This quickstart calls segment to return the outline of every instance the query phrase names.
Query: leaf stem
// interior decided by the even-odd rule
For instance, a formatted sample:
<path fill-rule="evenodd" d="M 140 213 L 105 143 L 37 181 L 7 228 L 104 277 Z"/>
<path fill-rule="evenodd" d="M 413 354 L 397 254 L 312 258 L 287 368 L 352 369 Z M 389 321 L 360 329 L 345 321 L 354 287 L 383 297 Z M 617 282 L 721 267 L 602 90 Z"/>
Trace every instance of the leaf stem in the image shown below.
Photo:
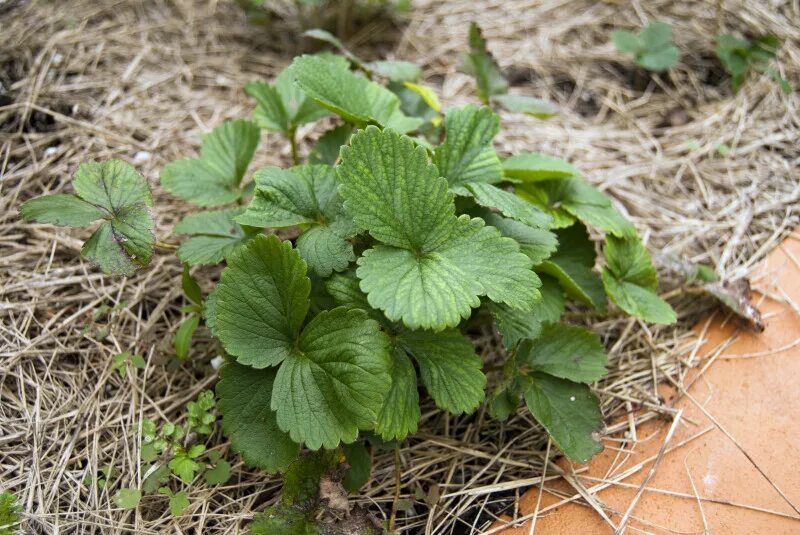
<path fill-rule="evenodd" d="M 179 246 L 160 241 L 156 241 L 153 246 L 160 249 L 169 250 L 177 250 Z"/>
<path fill-rule="evenodd" d="M 298 155 L 298 151 L 296 135 L 296 129 L 292 128 L 289 132 L 287 137 L 289 138 L 291 149 L 291 154 L 293 165 L 297 165 L 300 163 Z"/>
<path fill-rule="evenodd" d="M 399 446 L 395 446 L 394 451 L 394 464 L 395 488 L 389 522 L 389 531 L 392 532 L 395 530 L 396 519 L 401 487 L 401 477 L 400 454 Z"/>

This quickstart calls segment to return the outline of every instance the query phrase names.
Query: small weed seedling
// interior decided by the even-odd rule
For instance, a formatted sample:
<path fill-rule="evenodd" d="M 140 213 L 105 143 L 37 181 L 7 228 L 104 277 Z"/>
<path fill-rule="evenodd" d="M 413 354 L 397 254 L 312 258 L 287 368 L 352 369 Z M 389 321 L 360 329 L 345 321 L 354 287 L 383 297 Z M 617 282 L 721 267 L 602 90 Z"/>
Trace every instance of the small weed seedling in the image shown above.
<path fill-rule="evenodd" d="M 608 311 L 608 298 L 623 312 L 648 322 L 668 324 L 677 320 L 673 309 L 659 297 L 656 270 L 634 227 L 602 192 L 590 185 L 571 163 L 533 151 L 502 157 L 493 146 L 501 118 L 488 106 L 468 105 L 442 110 L 433 91 L 419 83 L 420 68 L 405 62 L 373 62 L 324 53 L 299 57 L 271 84 L 256 82 L 246 89 L 257 101 L 254 119 L 225 122 L 204 137 L 200 156 L 171 163 L 161 172 L 161 185 L 175 196 L 206 209 L 185 217 L 174 229 L 185 238 L 176 253 L 188 266 L 225 263 L 219 282 L 205 299 L 186 269 L 183 280 L 193 331 L 202 319 L 227 356 L 216 389 L 223 430 L 246 463 L 269 472 L 286 472 L 285 506 L 276 506 L 256 523 L 262 533 L 278 533 L 278 527 L 312 522 L 315 508 L 291 505 L 318 493 L 320 476 L 345 460 L 350 467 L 341 482 L 354 490 L 369 477 L 369 454 L 360 440 L 395 447 L 418 430 L 421 387 L 440 409 L 455 415 L 472 413 L 485 402 L 492 417 L 507 419 L 523 403 L 567 457 L 583 463 L 603 448 L 595 433 L 604 426 L 599 404 L 589 385 L 605 375 L 607 357 L 600 337 L 590 329 L 560 321 L 568 298 L 600 315 Z M 151 260 L 156 242 L 149 184 L 131 165 L 117 160 L 81 164 L 74 179 L 75 194 L 48 195 L 25 202 L 20 210 L 25 218 L 69 227 L 100 223 L 82 251 L 106 272 L 128 275 Z M 144 488 L 119 491 L 120 506 L 135 506 L 143 494 L 167 494 L 173 512 L 184 509 L 187 497 L 164 488 L 172 474 L 186 485 L 203 472 L 208 482 L 227 480 L 229 466 L 210 456 L 196 437 L 210 433 L 215 398 L 205 392 L 188 409 L 187 426 L 142 422 L 142 457 L 148 465 Z M 469 58 L 482 102 L 495 103 L 507 87 L 477 28 L 472 26 Z M 259 126 L 284 133 L 294 147 L 295 166 L 258 168 L 249 184 L 244 178 L 259 141 Z M 506 360 L 501 377 L 488 377 L 465 329 L 466 321 L 492 323 L 503 342 Z M 341 122 L 321 136 L 305 160 L 293 141 L 298 125 L 335 113 Z M 604 236 L 601 258 L 588 230 Z M 297 238 L 285 241 L 272 232 L 289 228 Z M 317 454 L 299 455 L 303 447 Z"/>
<path fill-rule="evenodd" d="M 778 71 L 769 64 L 777 57 L 777 52 L 780 46 L 780 41 L 776 36 L 768 35 L 751 40 L 739 37 L 729 33 L 717 35 L 715 52 L 725 69 L 731 76 L 731 84 L 733 91 L 737 92 L 751 72 L 764 73 L 778 83 L 784 93 L 790 94 L 792 89 L 788 81 L 781 77 Z"/>
<path fill-rule="evenodd" d="M 15 495 L 8 491 L 0 492 L 0 535 L 13 535 L 19 532 L 19 525 L 21 521 L 20 514 L 22 510 Z"/>
<path fill-rule="evenodd" d="M 611 33 L 611 40 L 619 51 L 633 55 L 637 65 L 649 71 L 656 72 L 662 72 L 668 70 L 677 64 L 680 54 L 673 42 L 672 26 L 663 22 L 653 22 L 637 33 L 620 30 Z"/>

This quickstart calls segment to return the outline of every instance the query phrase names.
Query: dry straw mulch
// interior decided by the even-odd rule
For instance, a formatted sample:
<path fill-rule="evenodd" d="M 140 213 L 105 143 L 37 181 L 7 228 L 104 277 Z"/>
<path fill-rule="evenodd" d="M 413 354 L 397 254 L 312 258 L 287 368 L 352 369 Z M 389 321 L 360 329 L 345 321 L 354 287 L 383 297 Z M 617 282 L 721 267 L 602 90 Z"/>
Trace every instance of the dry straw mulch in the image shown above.
<path fill-rule="evenodd" d="M 130 279 L 107 278 L 78 258 L 82 233 L 18 221 L 17 205 L 32 196 L 70 190 L 71 176 L 81 161 L 119 157 L 134 162 L 155 187 L 159 237 L 168 237 L 172 224 L 189 209 L 157 189 L 158 170 L 170 160 L 195 154 L 200 134 L 225 119 L 249 116 L 252 106 L 241 88 L 247 80 L 274 76 L 300 48 L 291 26 L 263 28 L 248 25 L 232 1 L 62 1 L 0 1 L 0 267 L 0 488 L 13 491 L 25 506 L 25 533 L 243 533 L 248 520 L 275 498 L 280 480 L 244 467 L 233 454 L 234 476 L 225 487 L 189 486 L 191 506 L 181 518 L 170 518 L 164 497 L 145 497 L 138 512 L 118 510 L 111 498 L 119 487 L 139 485 L 142 477 L 135 429 L 142 417 L 178 420 L 186 402 L 214 384 L 212 340 L 201 335 L 188 363 L 168 368 L 169 340 L 180 319 L 179 263 L 169 254 L 157 255 L 151 266 Z M 447 105 L 475 101 L 471 80 L 458 70 L 469 21 L 480 21 L 498 59 L 512 74 L 515 92 L 550 98 L 563 106 L 561 116 L 548 122 L 504 114 L 499 151 L 539 150 L 570 159 L 636 223 L 652 249 L 716 265 L 724 277 L 744 276 L 800 218 L 798 95 L 784 95 L 768 78 L 753 78 L 734 96 L 711 52 L 718 26 L 750 34 L 772 31 L 784 41 L 778 67 L 795 87 L 800 87 L 800 16 L 796 2 L 724 1 L 719 14 L 715 2 L 596 2 L 589 0 L 448 2 L 418 1 L 401 34 L 384 21 L 359 30 L 351 44 L 368 59 L 387 55 L 419 62 Z M 515 514 L 515 497 L 541 473 L 548 439 L 524 409 L 504 425 L 493 421 L 482 410 L 470 417 L 447 417 L 426 402 L 420 432 L 401 449 L 400 533 L 477 533 L 501 513 Z M 676 327 L 654 327 L 614 313 L 600 321 L 575 308 L 569 317 L 592 324 L 610 349 L 610 375 L 596 386 L 609 422 L 642 407 L 636 418 L 608 430 L 616 433 L 643 419 L 671 416 L 654 387 L 668 377 L 680 383 L 687 366 L 700 363 L 689 327 L 712 304 L 684 294 L 676 282 L 666 278 L 661 285 L 682 318 Z M 633 91 L 631 64 L 607 42 L 612 28 L 635 28 L 655 18 L 673 23 L 683 56 L 680 67 L 655 79 L 644 92 Z M 357 500 L 384 519 L 394 499 L 393 455 L 377 453 L 371 482 Z M 148 368 L 123 379 L 111 371 L 110 356 L 124 350 L 144 354 Z M 253 165 L 288 164 L 288 147 L 268 134 Z M 493 332 L 476 332 L 475 341 L 491 366 L 501 359 Z M 105 489 L 94 484 L 100 468 L 111 464 L 118 475 Z M 321 126 L 302 130 L 304 142 L 315 139 Z M 210 283 L 219 269 L 203 269 L 199 276 Z M 223 453 L 228 451 L 222 436 L 211 439 Z M 721 143 L 732 148 L 728 157 L 717 153 Z"/>

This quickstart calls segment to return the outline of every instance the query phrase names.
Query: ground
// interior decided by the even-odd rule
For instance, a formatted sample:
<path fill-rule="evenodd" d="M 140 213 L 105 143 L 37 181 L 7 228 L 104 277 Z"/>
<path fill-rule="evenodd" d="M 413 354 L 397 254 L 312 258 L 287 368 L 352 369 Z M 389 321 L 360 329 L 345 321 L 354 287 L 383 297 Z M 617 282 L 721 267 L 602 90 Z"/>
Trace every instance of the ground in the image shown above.
<path fill-rule="evenodd" d="M 147 497 L 137 512 L 120 510 L 111 500 L 116 489 L 142 481 L 136 426 L 142 416 L 174 420 L 197 393 L 213 385 L 214 346 L 204 334 L 186 364 L 169 367 L 169 340 L 181 318 L 180 267 L 169 253 L 158 254 L 150 267 L 127 279 L 107 277 L 78 257 L 82 233 L 19 221 L 18 204 L 37 195 L 71 190 L 71 177 L 80 161 L 122 158 L 135 164 L 155 188 L 158 235 L 170 240 L 170 228 L 189 208 L 158 188 L 158 172 L 169 160 L 195 155 L 201 134 L 226 119 L 250 116 L 253 105 L 243 91 L 245 81 L 271 78 L 302 48 L 293 25 L 251 26 L 233 1 L 6 1 L 0 3 L 0 325 L 0 488 L 16 493 L 25 509 L 25 533 L 243 533 L 250 518 L 275 499 L 280 480 L 246 468 L 233 453 L 234 477 L 223 488 L 194 484 L 190 489 L 191 506 L 180 518 L 169 517 L 163 497 Z M 800 87 L 800 14 L 796 3 L 732 1 L 709 2 L 439 1 L 415 1 L 410 16 L 399 25 L 382 20 L 359 29 L 347 43 L 368 60 L 386 56 L 419 62 L 446 106 L 476 101 L 471 79 L 459 70 L 469 21 L 479 21 L 496 57 L 512 76 L 512 91 L 557 101 L 563 113 L 549 121 L 503 114 L 503 131 L 496 144 L 499 152 L 542 151 L 571 160 L 635 222 L 652 251 L 712 264 L 726 280 L 746 275 L 800 220 L 798 93 L 786 95 L 768 77 L 753 77 L 736 96 L 713 58 L 713 36 L 720 27 L 750 35 L 773 32 L 784 41 L 777 66 L 794 87 Z M 548 439 L 524 411 L 502 426 L 480 411 L 471 417 L 448 417 L 427 404 L 419 434 L 401 450 L 401 506 L 397 527 L 401 533 L 479 533 L 502 513 L 515 516 L 518 494 L 541 473 Z M 568 314 L 573 321 L 590 322 L 610 349 L 610 375 L 595 386 L 609 422 L 647 402 L 633 422 L 669 415 L 655 389 L 667 376 L 680 383 L 686 372 L 686 357 L 699 342 L 690 327 L 714 304 L 687 294 L 664 272 L 662 290 L 681 316 L 676 327 L 654 327 L 615 314 L 598 321 L 577 308 Z M 636 91 L 632 63 L 607 42 L 611 29 L 640 27 L 647 19 L 672 22 L 682 55 L 680 66 Z M 393 455 L 377 453 L 371 483 L 354 499 L 380 518 L 388 516 L 395 493 Z M 289 163 L 289 149 L 277 136 L 267 135 L 252 166 Z M 121 351 L 140 352 L 148 362 L 145 371 L 122 378 L 111 369 L 110 356 Z M 499 357 L 493 332 L 474 332 L 476 344 L 490 364 Z M 112 464 L 118 478 L 103 489 L 96 484 L 98 469 Z M 300 131 L 303 153 L 324 128 L 320 124 Z M 207 268 L 200 278 L 211 283 L 219 271 Z M 211 440 L 226 454 L 224 438 Z"/>

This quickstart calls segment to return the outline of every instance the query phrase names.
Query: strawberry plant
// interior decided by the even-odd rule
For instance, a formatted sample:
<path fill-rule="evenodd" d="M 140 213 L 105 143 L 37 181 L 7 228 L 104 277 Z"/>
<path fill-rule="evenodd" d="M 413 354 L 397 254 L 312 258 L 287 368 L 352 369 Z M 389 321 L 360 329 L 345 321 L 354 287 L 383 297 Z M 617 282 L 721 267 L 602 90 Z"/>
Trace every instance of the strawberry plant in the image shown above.
<path fill-rule="evenodd" d="M 672 26 L 663 22 L 652 22 L 637 33 L 620 30 L 611 33 L 611 41 L 619 51 L 633 56 L 637 65 L 649 71 L 658 72 L 663 72 L 677 64 L 680 54 L 673 42 L 672 31 Z"/>
<path fill-rule="evenodd" d="M 204 323 L 226 356 L 216 389 L 223 430 L 246 463 L 269 472 L 291 471 L 302 449 L 342 451 L 356 471 L 349 474 L 351 488 L 363 482 L 368 453 L 351 445 L 364 435 L 378 441 L 403 441 L 419 428 L 421 390 L 444 412 L 469 415 L 486 401 L 491 415 L 504 420 L 523 402 L 565 455 L 583 463 L 603 448 L 595 434 L 604 425 L 600 406 L 589 385 L 604 376 L 607 358 L 600 337 L 588 328 L 561 322 L 568 299 L 601 315 L 609 312 L 608 299 L 621 311 L 653 323 L 673 323 L 676 313 L 658 296 L 656 271 L 633 225 L 567 161 L 531 151 L 502 157 L 492 144 L 500 129 L 500 117 L 487 106 L 468 105 L 441 110 L 432 90 L 419 84 L 414 69 L 388 63 L 368 70 L 341 56 L 324 54 L 299 56 L 272 84 L 256 83 L 247 87 L 258 103 L 253 120 L 225 122 L 204 138 L 200 157 L 172 162 L 161 173 L 161 184 L 170 193 L 200 207 L 228 207 L 191 214 L 176 225 L 176 233 L 186 236 L 176 254 L 188 266 L 225 262 L 221 278 L 204 300 L 197 284 L 185 271 L 186 313 Z M 48 195 L 27 201 L 20 209 L 25 218 L 58 225 L 81 226 L 102 221 L 82 252 L 105 272 L 128 275 L 151 260 L 153 248 L 163 247 L 153 234 L 152 198 L 147 181 L 128 164 L 118 161 L 82 164 L 75 175 L 75 194 Z M 342 122 L 321 136 L 303 163 L 299 148 L 293 151 L 294 166 L 258 168 L 246 183 L 248 165 L 259 143 L 259 125 L 294 138 L 298 125 L 333 113 Z M 169 469 L 184 481 L 190 481 L 207 466 L 199 461 L 202 445 L 187 446 L 171 426 L 158 432 L 147 422 L 147 459 L 170 451 Z M 493 324 L 506 349 L 502 377 L 490 381 L 465 329 L 466 322 Z M 484 101 L 499 92 L 495 62 L 471 51 Z M 191 426 L 201 435 L 209 422 L 201 406 L 189 413 Z M 296 514 L 276 509 L 263 524 Z M 604 236 L 601 256 L 594 236 Z"/>
<path fill-rule="evenodd" d="M 715 53 L 725 69 L 731 76 L 731 84 L 733 91 L 737 92 L 747 77 L 751 72 L 764 73 L 778 83 L 782 90 L 787 94 L 791 93 L 792 89 L 788 81 L 781 77 L 777 70 L 770 66 L 770 62 L 776 59 L 778 50 L 780 46 L 780 41 L 775 35 L 765 35 L 751 40 L 728 33 L 716 35 L 716 42 Z"/>

